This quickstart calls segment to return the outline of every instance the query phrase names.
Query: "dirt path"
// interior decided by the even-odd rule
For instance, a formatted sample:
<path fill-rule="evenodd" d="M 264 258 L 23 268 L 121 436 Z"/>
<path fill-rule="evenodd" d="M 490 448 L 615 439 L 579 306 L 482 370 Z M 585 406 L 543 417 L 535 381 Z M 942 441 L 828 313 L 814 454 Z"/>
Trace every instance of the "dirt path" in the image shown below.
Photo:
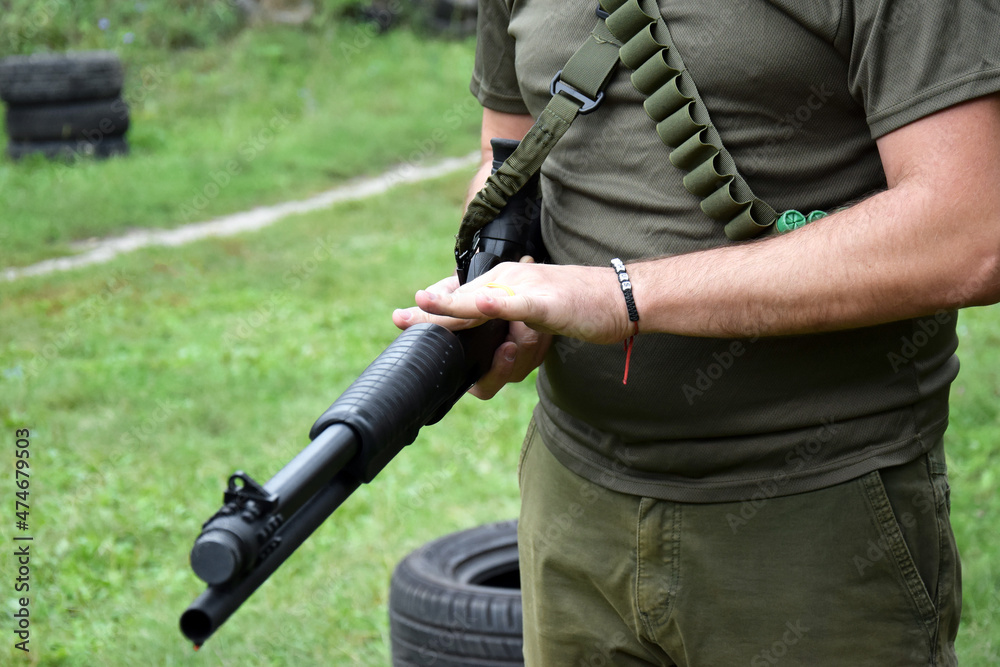
<path fill-rule="evenodd" d="M 44 275 L 107 262 L 118 256 L 141 248 L 155 246 L 179 246 L 206 238 L 230 236 L 267 227 L 289 216 L 325 209 L 341 202 L 358 200 L 384 193 L 398 185 L 429 180 L 463 169 L 474 167 L 480 156 L 475 153 L 459 158 L 451 158 L 430 164 L 398 166 L 376 177 L 355 180 L 304 200 L 292 201 L 229 215 L 209 221 L 166 230 L 139 230 L 123 236 L 101 239 L 87 245 L 86 250 L 77 255 L 47 260 L 26 267 L 3 269 L 4 281 L 13 281 L 24 277 Z"/>

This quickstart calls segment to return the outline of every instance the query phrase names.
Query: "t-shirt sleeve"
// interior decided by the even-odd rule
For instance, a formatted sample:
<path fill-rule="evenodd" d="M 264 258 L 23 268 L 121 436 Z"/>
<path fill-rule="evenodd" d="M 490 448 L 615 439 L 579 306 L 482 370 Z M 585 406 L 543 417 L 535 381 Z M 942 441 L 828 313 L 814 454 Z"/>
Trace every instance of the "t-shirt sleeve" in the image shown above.
<path fill-rule="evenodd" d="M 479 0 L 477 24 L 477 43 L 475 61 L 470 90 L 483 106 L 496 111 L 519 114 L 529 113 L 518 84 L 515 66 L 515 39 L 509 34 L 510 10 L 506 0 Z"/>
<path fill-rule="evenodd" d="M 850 58 L 850 83 L 852 95 L 864 105 L 873 138 L 877 138 L 920 118 L 958 103 L 1000 90 L 1000 10 L 995 0 L 853 0 L 853 15 L 845 15 L 844 20 L 853 30 Z"/>

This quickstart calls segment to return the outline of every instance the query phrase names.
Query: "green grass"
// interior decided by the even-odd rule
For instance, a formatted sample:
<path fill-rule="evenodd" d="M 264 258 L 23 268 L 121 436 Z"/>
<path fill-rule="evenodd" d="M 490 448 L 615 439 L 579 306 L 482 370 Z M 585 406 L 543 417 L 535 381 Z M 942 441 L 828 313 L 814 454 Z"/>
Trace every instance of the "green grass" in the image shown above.
<path fill-rule="evenodd" d="M 353 177 L 380 172 L 394 164 L 420 162 L 467 153 L 477 146 L 480 109 L 467 90 L 474 48 L 470 41 L 427 40 L 406 29 L 375 36 L 371 27 L 342 20 L 309 29 L 265 28 L 245 31 L 224 44 L 208 50 L 124 50 L 128 73 L 125 96 L 131 106 L 132 128 L 129 133 L 132 156 L 101 162 L 50 163 L 37 158 L 16 163 L 0 157 L 0 267 L 21 266 L 49 257 L 72 254 L 74 241 L 116 234 L 138 227 L 170 227 L 316 193 Z"/>
<path fill-rule="evenodd" d="M 1000 307 L 993 307 L 964 310 L 959 320 L 961 372 L 952 389 L 951 425 L 946 435 L 952 492 L 952 518 L 963 566 L 963 624 L 960 629 L 958 649 L 961 664 L 977 667 L 1000 664 L 1000 533 L 997 529 L 997 519 L 1000 515 L 1000 497 L 996 492 L 1000 477 Z"/>

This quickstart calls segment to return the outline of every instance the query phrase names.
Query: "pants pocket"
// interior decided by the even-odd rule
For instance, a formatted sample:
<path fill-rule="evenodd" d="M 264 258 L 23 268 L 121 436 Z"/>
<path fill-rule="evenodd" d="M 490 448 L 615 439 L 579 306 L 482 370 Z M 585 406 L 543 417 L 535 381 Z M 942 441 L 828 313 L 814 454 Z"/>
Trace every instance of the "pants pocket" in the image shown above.
<path fill-rule="evenodd" d="M 880 534 L 879 545 L 894 565 L 900 582 L 912 604 L 917 617 L 926 625 L 929 632 L 933 635 L 937 625 L 937 609 L 929 584 L 936 585 L 940 549 L 935 513 L 931 510 L 929 520 L 924 514 L 901 509 L 907 502 L 924 496 L 906 496 L 911 486 L 898 484 L 897 474 L 900 470 L 887 469 L 868 474 L 863 479 L 870 509 Z M 897 502 L 895 508 L 886 487 L 887 482 Z M 910 533 L 909 545 L 904 533 Z M 929 483 L 924 491 L 930 491 Z M 908 490 L 900 493 L 903 486 Z"/>
<path fill-rule="evenodd" d="M 961 564 L 950 521 L 950 490 L 942 442 L 938 441 L 927 454 L 908 464 L 881 469 L 864 478 L 870 509 L 886 544 L 885 551 L 891 558 L 919 617 L 930 633 L 935 665 L 955 665 L 954 643 L 961 615 Z"/>

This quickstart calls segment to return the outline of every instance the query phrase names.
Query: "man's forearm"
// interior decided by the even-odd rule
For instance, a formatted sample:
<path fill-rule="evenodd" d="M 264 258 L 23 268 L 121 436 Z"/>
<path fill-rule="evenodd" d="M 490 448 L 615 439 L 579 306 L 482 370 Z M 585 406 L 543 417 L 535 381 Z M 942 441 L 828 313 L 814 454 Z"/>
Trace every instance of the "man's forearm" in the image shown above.
<path fill-rule="evenodd" d="M 961 211 L 952 201 L 936 201 L 917 184 L 904 184 L 781 237 L 629 265 L 643 332 L 667 332 L 686 335 L 732 337 L 808 333 L 859 327 L 930 314 L 939 310 L 995 302 L 998 289 L 995 239 L 983 231 L 997 221 L 986 219 L 990 211 L 979 211 L 982 221 L 966 218 L 957 224 Z M 970 242 L 977 233 L 983 235 L 980 243 Z"/>

